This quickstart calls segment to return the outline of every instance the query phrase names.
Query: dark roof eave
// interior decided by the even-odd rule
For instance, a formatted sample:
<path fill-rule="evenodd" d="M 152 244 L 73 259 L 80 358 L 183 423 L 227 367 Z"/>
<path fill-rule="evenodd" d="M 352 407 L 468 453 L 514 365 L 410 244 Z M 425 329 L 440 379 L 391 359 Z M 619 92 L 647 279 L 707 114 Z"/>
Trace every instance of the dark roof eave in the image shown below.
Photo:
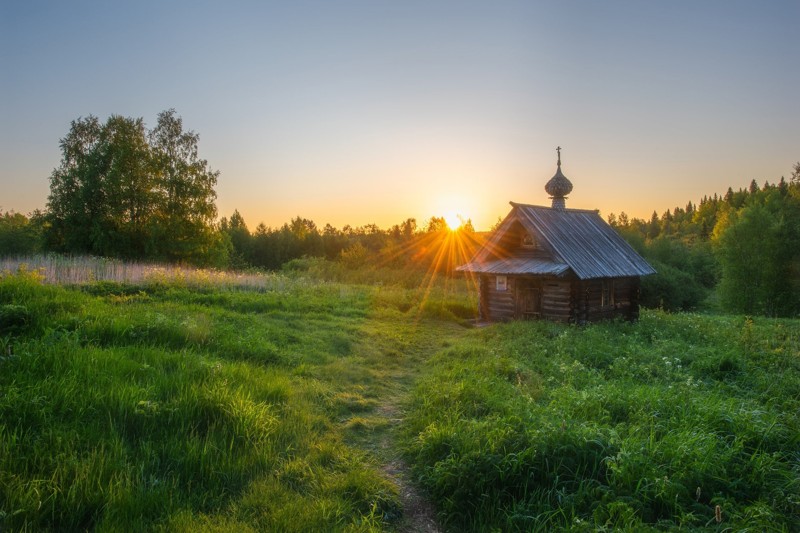
<path fill-rule="evenodd" d="M 541 272 L 537 273 L 518 270 L 495 270 L 483 268 L 470 268 L 472 265 L 466 264 L 456 268 L 455 271 L 460 272 L 478 274 L 507 275 L 530 276 L 546 276 L 567 277 L 571 272 L 578 280 L 586 281 L 604 279 L 625 278 L 642 277 L 657 274 L 655 270 L 645 273 L 637 273 L 633 274 L 629 273 L 612 276 L 602 276 L 580 277 L 572 269 L 568 268 L 561 272 Z"/>

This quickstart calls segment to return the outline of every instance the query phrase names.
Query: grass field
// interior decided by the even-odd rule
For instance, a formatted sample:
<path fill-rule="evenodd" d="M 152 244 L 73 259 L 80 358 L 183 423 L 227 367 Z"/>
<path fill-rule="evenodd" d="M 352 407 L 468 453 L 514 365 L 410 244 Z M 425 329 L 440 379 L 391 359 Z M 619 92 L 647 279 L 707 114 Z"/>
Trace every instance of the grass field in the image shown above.
<path fill-rule="evenodd" d="M 800 325 L 798 321 L 705 316 L 647 311 L 638 323 L 610 323 L 581 327 L 539 323 L 512 323 L 479 330 L 428 360 L 414 394 L 403 436 L 407 454 L 418 478 L 438 506 L 447 529 L 475 531 L 623 530 L 800 531 Z"/>
<path fill-rule="evenodd" d="M 463 280 L 392 284 L 392 273 L 369 271 L 345 281 L 323 281 L 312 263 L 289 275 L 256 275 L 245 283 L 223 282 L 220 274 L 162 274 L 125 282 L 89 280 L 73 286 L 45 283 L 38 267 L 0 276 L 0 530 L 337 531 L 409 531 L 416 528 L 407 495 L 411 478 L 422 488 L 444 530 L 653 529 L 800 530 L 800 322 L 644 312 L 638 324 L 614 323 L 579 328 L 545 323 L 518 323 L 471 329 L 466 321 L 477 307 Z M 341 279 L 345 274 L 327 271 L 326 279 Z"/>

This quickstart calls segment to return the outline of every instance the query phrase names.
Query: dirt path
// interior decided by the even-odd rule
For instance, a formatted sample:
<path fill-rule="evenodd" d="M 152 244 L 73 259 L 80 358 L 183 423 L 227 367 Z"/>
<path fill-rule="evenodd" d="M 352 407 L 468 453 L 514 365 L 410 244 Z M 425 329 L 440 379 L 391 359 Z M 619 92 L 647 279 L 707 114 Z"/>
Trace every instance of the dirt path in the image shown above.
<path fill-rule="evenodd" d="M 435 508 L 432 503 L 421 494 L 411 480 L 410 468 L 400 456 L 394 452 L 391 437 L 396 431 L 397 427 L 402 421 L 399 410 L 395 405 L 385 405 L 380 409 L 382 416 L 386 417 L 391 425 L 390 430 L 382 439 L 381 446 L 389 458 L 382 466 L 383 473 L 397 485 L 403 512 L 403 516 L 399 524 L 398 531 L 405 533 L 438 533 L 442 530 L 437 525 Z"/>
<path fill-rule="evenodd" d="M 381 420 L 377 430 L 361 436 L 361 440 L 356 444 L 374 457 L 384 475 L 396 485 L 404 514 L 393 529 L 403 533 L 439 533 L 442 529 L 437 522 L 435 507 L 413 483 L 410 466 L 403 459 L 399 442 L 399 432 L 404 416 L 402 408 L 423 370 L 425 362 L 438 351 L 447 346 L 454 339 L 464 334 L 464 327 L 454 323 L 439 322 L 420 324 L 408 323 L 401 325 L 396 323 L 392 326 L 393 342 L 386 338 L 387 331 L 374 330 L 370 333 L 374 336 L 372 346 L 393 346 L 393 352 L 383 354 L 374 353 L 362 362 L 381 375 L 380 383 L 370 386 L 377 404 L 372 415 Z M 397 335 L 398 330 L 402 330 L 402 334 Z M 365 348 L 365 352 L 370 352 L 370 348 Z"/>

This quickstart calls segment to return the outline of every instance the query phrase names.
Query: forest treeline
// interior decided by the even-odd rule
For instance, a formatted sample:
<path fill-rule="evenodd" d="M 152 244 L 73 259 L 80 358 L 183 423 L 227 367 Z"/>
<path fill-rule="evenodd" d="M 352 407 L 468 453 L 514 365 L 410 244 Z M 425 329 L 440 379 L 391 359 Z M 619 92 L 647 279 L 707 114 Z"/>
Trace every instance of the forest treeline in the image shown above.
<path fill-rule="evenodd" d="M 261 222 L 252 233 L 237 210 L 228 218 L 222 218 L 218 227 L 230 242 L 229 265 L 234 268 L 254 267 L 275 270 L 293 260 L 304 257 L 321 258 L 342 263 L 346 267 L 357 268 L 366 266 L 425 269 L 441 273 L 453 273 L 455 267 L 465 262 L 472 256 L 483 241 L 482 236 L 475 231 L 470 220 L 453 232 L 443 217 L 432 217 L 420 228 L 415 218 L 409 218 L 385 230 L 374 224 L 354 227 L 347 225 L 340 229 L 327 224 L 321 229 L 311 220 L 299 216 L 277 228 L 269 228 Z"/>
<path fill-rule="evenodd" d="M 451 229 L 444 218 L 433 216 L 423 225 L 419 226 L 413 217 L 385 229 L 373 224 L 355 227 L 347 225 L 340 229 L 327 224 L 321 228 L 312 220 L 299 216 L 278 227 L 269 227 L 261 223 L 252 231 L 236 209 L 230 217 L 223 217 L 213 225 L 214 242 L 219 243 L 216 248 L 208 248 L 213 255 L 194 254 L 193 259 L 178 262 L 195 265 L 237 270 L 257 269 L 273 271 L 288 268 L 307 268 L 310 260 L 318 259 L 333 262 L 348 270 L 369 267 L 396 269 L 409 269 L 440 274 L 455 275 L 455 267 L 468 261 L 484 241 L 486 235 L 475 231 L 470 221 L 455 230 Z M 48 237 L 50 230 L 47 214 L 37 211 L 28 216 L 13 212 L 0 213 L 0 256 L 22 256 L 43 253 L 67 253 L 75 255 L 93 252 L 79 248 L 70 250 L 52 246 Z M 145 253 L 139 256 L 129 254 L 101 253 L 102 257 L 156 261 L 164 259 Z"/>
<path fill-rule="evenodd" d="M 305 257 L 335 260 L 352 267 L 373 264 L 394 267 L 416 267 L 448 273 L 471 256 L 480 242 L 469 220 L 460 228 L 457 246 L 443 217 L 431 217 L 422 228 L 411 218 L 384 231 L 372 223 L 363 227 L 320 228 L 311 220 L 299 216 L 275 229 L 259 224 L 252 233 L 237 210 L 228 218 L 217 219 L 215 186 L 219 174 L 198 154 L 198 134 L 184 129 L 182 120 L 172 109 L 159 113 L 155 127 L 148 131 L 142 119 L 113 115 L 103 122 L 92 115 L 72 121 L 69 132 L 60 140 L 61 160 L 50 176 L 50 192 L 45 210 L 27 216 L 12 212 L 0 213 L 0 255 L 19 255 L 47 252 L 239 269 L 254 268 L 277 270 L 290 261 Z"/>
<path fill-rule="evenodd" d="M 278 228 L 258 224 L 252 231 L 238 211 L 218 220 L 215 187 L 219 176 L 198 153 L 198 133 L 187 131 L 173 109 L 159 113 L 155 127 L 148 131 L 142 119 L 113 115 L 103 122 L 93 116 L 76 119 L 60 143 L 62 159 L 50 176 L 50 192 L 45 210 L 27 215 L 0 211 L 0 255 L 22 255 L 47 252 L 239 269 L 252 268 L 274 270 L 298 265 L 300 258 L 318 258 L 345 268 L 383 267 L 456 275 L 453 268 L 469 260 L 486 236 L 475 231 L 469 220 L 454 233 L 442 217 L 432 217 L 420 226 L 412 217 L 385 230 L 373 224 L 357 227 L 317 226 L 314 221 L 298 216 Z M 657 214 L 647 220 L 612 214 L 607 219 L 655 268 L 659 274 L 643 278 L 642 301 L 645 306 L 676 310 L 709 309 L 775 316 L 796 316 L 800 311 L 800 163 L 795 164 L 791 177 L 760 186 L 754 179 L 748 189 L 732 190 Z"/>
<path fill-rule="evenodd" d="M 690 201 L 686 206 L 667 210 L 660 215 L 654 211 L 650 219 L 629 218 L 625 213 L 609 215 L 608 222 L 656 268 L 658 275 L 642 278 L 642 303 L 649 307 L 662 307 L 668 310 L 714 308 L 731 312 L 772 316 L 796 316 L 800 311 L 800 162 L 794 166 L 789 182 L 783 177 L 776 183 L 765 182 L 761 187 L 754 179 L 748 188 L 728 189 L 724 195 L 705 196 L 697 205 Z"/>

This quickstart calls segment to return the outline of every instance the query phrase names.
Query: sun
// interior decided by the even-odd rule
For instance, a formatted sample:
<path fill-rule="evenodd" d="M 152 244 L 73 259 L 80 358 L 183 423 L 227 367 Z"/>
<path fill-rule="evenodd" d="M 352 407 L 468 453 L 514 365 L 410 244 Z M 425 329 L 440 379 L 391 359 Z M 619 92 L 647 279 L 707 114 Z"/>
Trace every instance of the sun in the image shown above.
<path fill-rule="evenodd" d="M 454 232 L 458 231 L 472 220 L 466 214 L 474 211 L 474 203 L 472 199 L 464 194 L 450 192 L 441 196 L 431 198 L 430 210 L 434 213 L 437 218 L 443 219 L 449 229 Z"/>
<path fill-rule="evenodd" d="M 448 226 L 451 231 L 455 231 L 459 229 L 463 225 L 464 221 L 464 217 L 458 213 L 451 211 L 452 212 L 444 213 L 443 217 Z"/>

